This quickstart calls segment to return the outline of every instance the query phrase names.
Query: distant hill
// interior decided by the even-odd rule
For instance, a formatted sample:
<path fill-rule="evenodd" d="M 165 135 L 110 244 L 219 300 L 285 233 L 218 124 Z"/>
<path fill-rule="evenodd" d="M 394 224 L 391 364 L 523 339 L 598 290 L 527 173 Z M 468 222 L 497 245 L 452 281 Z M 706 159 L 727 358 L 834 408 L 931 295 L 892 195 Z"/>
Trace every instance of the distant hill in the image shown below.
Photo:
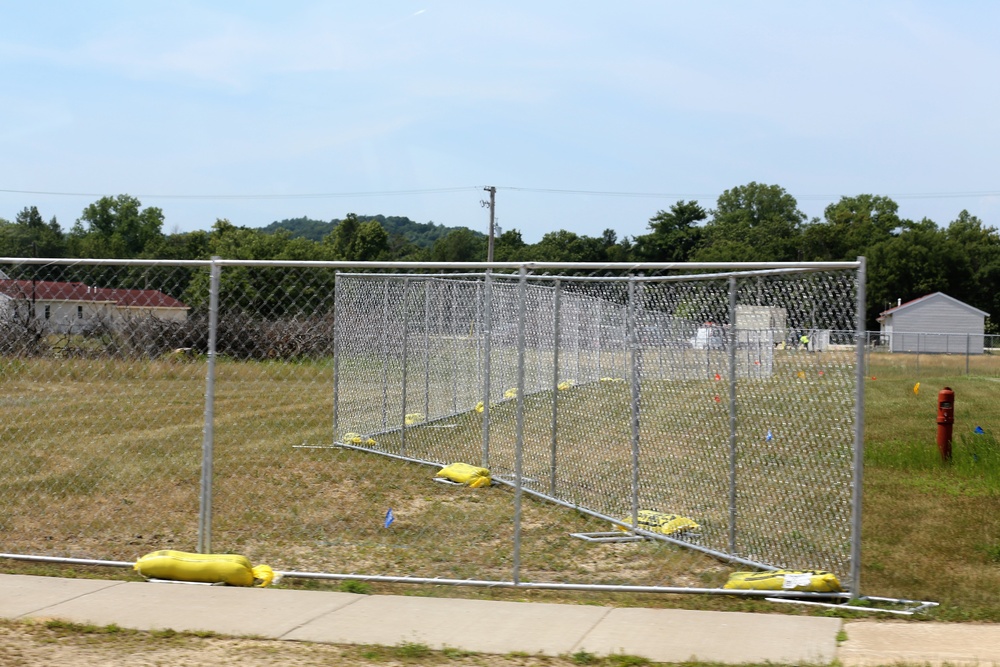
<path fill-rule="evenodd" d="M 391 237 L 399 236 L 421 248 L 430 248 L 437 240 L 462 227 L 449 227 L 432 222 L 424 223 L 415 222 L 404 216 L 358 215 L 358 221 L 365 222 L 373 220 L 378 221 Z M 303 217 L 276 221 L 263 228 L 263 232 L 274 233 L 280 230 L 288 230 L 293 238 L 300 237 L 319 242 L 340 223 L 341 219 L 334 219 L 328 222 Z M 472 233 L 485 238 L 485 234 L 473 231 Z"/>

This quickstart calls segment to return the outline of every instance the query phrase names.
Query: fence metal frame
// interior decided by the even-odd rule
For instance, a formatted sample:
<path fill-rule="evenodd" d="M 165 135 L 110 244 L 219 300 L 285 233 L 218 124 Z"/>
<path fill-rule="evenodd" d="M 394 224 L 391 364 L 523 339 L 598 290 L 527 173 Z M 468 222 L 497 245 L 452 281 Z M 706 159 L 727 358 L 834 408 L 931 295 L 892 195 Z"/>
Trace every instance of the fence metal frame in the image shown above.
<path fill-rule="evenodd" d="M 920 332 L 896 332 L 888 334 L 878 330 L 869 330 L 864 332 L 865 368 L 869 367 L 871 354 L 878 352 L 891 355 L 900 360 L 913 360 L 915 373 L 920 373 L 921 358 L 950 357 L 964 357 L 964 372 L 967 376 L 971 374 L 971 361 L 973 357 L 982 357 L 1000 354 L 1000 334 Z M 887 343 L 890 335 L 901 337 L 914 337 L 917 342 L 914 349 L 894 350 Z M 933 339 L 945 338 L 947 351 L 930 351 L 924 343 L 928 338 Z M 983 340 L 982 352 L 972 352 L 972 337 Z M 950 340 L 957 340 L 964 343 L 959 351 L 951 351 Z"/>
<path fill-rule="evenodd" d="M 865 347 L 860 343 L 865 337 L 865 258 L 852 262 L 793 263 L 787 262 L 623 263 L 470 262 L 462 263 L 432 262 L 325 262 L 210 259 L 181 261 L 19 258 L 0 258 L 1 263 L 17 264 L 199 267 L 211 270 L 209 355 L 206 373 L 205 414 L 198 537 L 199 552 L 211 551 L 214 418 L 215 335 L 218 321 L 220 275 L 226 267 L 328 268 L 344 270 L 455 271 L 485 272 L 484 308 L 488 313 L 492 305 L 494 272 L 517 271 L 518 291 L 517 347 L 520 361 L 517 371 L 517 441 L 514 479 L 509 484 L 514 487 L 514 558 L 511 581 L 469 581 L 453 582 L 476 585 L 588 590 L 634 590 L 668 592 L 718 593 L 762 597 L 833 598 L 860 597 L 861 504 L 863 460 Z M 849 270 L 857 271 L 856 377 L 851 520 L 851 580 L 846 593 L 820 594 L 642 586 L 607 586 L 582 584 L 528 583 L 520 581 L 520 523 L 522 494 L 527 493 L 576 509 L 580 508 L 522 487 L 522 459 L 525 371 L 524 367 L 526 288 L 529 272 L 612 271 L 626 276 L 630 294 L 639 278 L 636 274 L 680 270 L 706 273 L 685 275 L 684 280 L 729 278 L 731 322 L 735 320 L 736 276 L 754 272 L 801 272 Z M 617 519 L 587 510 L 591 514 L 615 523 L 638 535 L 690 547 L 734 562 L 766 568 L 768 564 L 732 557 L 638 528 L 638 367 L 641 350 L 637 340 L 634 299 L 630 298 L 626 337 L 626 362 L 630 377 L 633 474 L 632 523 L 629 527 Z M 730 475 L 735 478 L 736 400 L 735 327 L 729 344 Z M 491 382 L 490 343 L 492 336 L 491 317 L 484 317 L 483 394 L 489 398 Z M 482 442 L 483 463 L 489 462 L 489 400 L 485 400 Z M 426 582 L 426 579 L 349 575 L 352 579 Z M 348 575 L 324 573 L 288 573 L 308 578 L 344 578 Z M 404 446 L 398 458 L 410 460 L 405 451 L 406 409 L 404 404 L 400 434 Z M 337 371 L 342 360 L 334 350 L 334 393 L 338 391 Z M 339 414 L 335 400 L 331 423 L 337 433 Z M 735 513 L 735 483 L 730 488 L 730 513 Z M 555 433 L 552 434 L 553 467 L 555 463 Z M 0 557 L 20 557 L 16 554 L 0 554 Z M 403 359 L 404 391 L 406 363 Z M 451 583 L 446 580 L 432 579 L 438 583 Z M 553 421 L 558 410 L 554 402 Z M 51 559 L 67 562 L 79 559 Z M 559 362 L 556 356 L 556 381 Z M 731 546 L 736 535 L 730 534 Z"/>
<path fill-rule="evenodd" d="M 491 274 L 487 268 L 485 277 L 486 293 L 484 310 L 489 311 L 492 305 L 492 284 L 498 279 L 518 279 L 517 380 L 517 445 L 515 449 L 515 468 L 511 481 L 497 480 L 515 487 L 515 511 L 519 514 L 520 495 L 527 493 L 622 526 L 631 532 L 698 550 L 724 560 L 761 569 L 778 569 L 765 562 L 737 557 L 732 554 L 632 528 L 637 525 L 639 507 L 638 492 L 639 397 L 638 372 L 642 350 L 637 341 L 634 289 L 638 281 L 715 280 L 728 277 L 730 298 L 729 311 L 730 321 L 735 321 L 737 276 L 789 274 L 826 270 L 851 269 L 857 271 L 859 283 L 864 280 L 864 261 L 861 257 L 857 262 L 812 264 L 764 263 L 673 265 L 651 264 L 627 265 L 628 273 L 669 268 L 697 269 L 706 273 L 654 277 L 631 275 L 613 277 L 541 276 L 537 278 L 553 281 L 556 295 L 561 294 L 561 281 L 625 281 L 629 291 L 627 314 L 625 321 L 625 361 L 631 394 L 632 470 L 631 526 L 585 507 L 565 503 L 555 496 L 523 487 L 521 466 L 524 388 L 524 365 L 525 285 L 528 270 L 568 272 L 581 269 L 578 264 L 517 264 L 518 274 Z M 863 382 L 864 368 L 856 371 L 855 380 L 859 387 L 853 416 L 855 424 L 851 507 L 850 594 L 858 596 L 860 589 L 860 511 L 861 489 L 859 468 L 863 463 Z M 731 330 L 729 350 L 729 456 L 730 552 L 735 551 L 737 402 L 736 395 L 735 330 Z M 485 336 L 483 396 L 490 396 L 490 371 L 491 317 L 483 317 Z M 483 441 L 483 466 L 489 468 L 489 399 L 484 402 Z M 854 314 L 858 323 L 864 323 L 864 289 L 860 284 Z M 519 581 L 519 520 L 515 532 L 513 581 Z M 389 279 L 415 275 L 383 273 L 371 277 Z M 337 442 L 338 446 L 367 451 L 372 449 Z M 855 360 L 863 360 L 863 347 L 857 344 Z M 601 268 L 623 270 L 623 265 L 600 265 Z M 559 364 L 553 361 L 553 378 L 558 378 Z M 407 427 L 402 421 L 397 430 L 404 433 Z M 554 395 L 553 420 L 558 412 Z M 863 331 L 863 325 L 858 324 L 853 334 Z M 551 436 L 553 444 L 558 436 L 554 430 Z M 404 455 L 403 459 L 424 462 Z M 413 269 L 422 269 L 424 265 L 412 265 Z M 550 464 L 554 467 L 555 451 Z"/>

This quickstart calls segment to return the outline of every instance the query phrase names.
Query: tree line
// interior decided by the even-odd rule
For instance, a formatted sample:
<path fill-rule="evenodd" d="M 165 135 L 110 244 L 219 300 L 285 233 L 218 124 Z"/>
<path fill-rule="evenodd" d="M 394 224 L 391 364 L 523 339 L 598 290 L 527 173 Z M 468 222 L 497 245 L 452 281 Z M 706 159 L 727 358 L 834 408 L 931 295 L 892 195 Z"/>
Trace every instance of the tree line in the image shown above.
<path fill-rule="evenodd" d="M 500 261 L 626 262 L 745 261 L 842 261 L 864 256 L 868 259 L 868 328 L 876 328 L 877 314 L 898 302 L 940 291 L 993 315 L 987 331 L 1000 334 L 1000 233 L 964 210 L 944 227 L 927 218 L 916 221 L 899 217 L 897 203 L 885 196 L 865 194 L 844 197 L 826 207 L 822 218 L 807 219 L 793 196 L 779 186 L 753 182 L 726 190 L 709 209 L 694 201 L 679 201 L 649 218 L 646 233 L 622 238 L 610 227 L 596 238 L 563 229 L 545 234 L 536 244 L 525 243 L 518 229 L 506 230 L 495 239 L 494 259 Z M 220 218 L 207 230 L 166 234 L 162 211 L 128 195 L 104 197 L 88 206 L 67 232 L 54 218 L 46 222 L 35 206 L 25 207 L 12 222 L 0 218 L 0 257 L 206 259 L 214 255 L 229 259 L 350 261 L 485 261 L 487 252 L 487 237 L 467 228 L 415 223 L 404 218 L 349 215 L 329 223 L 303 218 L 277 222 L 264 229 L 242 227 Z"/>

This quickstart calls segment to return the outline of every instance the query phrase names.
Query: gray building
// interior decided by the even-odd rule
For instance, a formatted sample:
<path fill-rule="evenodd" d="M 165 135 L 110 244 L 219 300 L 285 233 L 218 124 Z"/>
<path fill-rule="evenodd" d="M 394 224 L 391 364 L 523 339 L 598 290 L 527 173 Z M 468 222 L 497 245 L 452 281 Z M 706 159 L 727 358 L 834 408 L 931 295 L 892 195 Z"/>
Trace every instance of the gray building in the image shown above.
<path fill-rule="evenodd" d="M 983 354 L 985 318 L 990 314 L 938 291 L 902 304 L 881 313 L 879 317 L 881 341 L 892 352 L 948 353 L 961 354 Z"/>

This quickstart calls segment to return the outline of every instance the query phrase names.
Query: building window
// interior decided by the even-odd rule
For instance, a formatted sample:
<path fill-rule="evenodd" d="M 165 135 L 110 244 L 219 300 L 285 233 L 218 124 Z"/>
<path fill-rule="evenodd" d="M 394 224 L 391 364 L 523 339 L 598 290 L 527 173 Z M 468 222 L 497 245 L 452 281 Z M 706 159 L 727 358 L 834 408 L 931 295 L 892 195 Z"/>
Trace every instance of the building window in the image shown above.
<path fill-rule="evenodd" d="M 78 305 L 77 308 L 77 315 L 78 319 L 82 319 L 83 317 L 83 309 L 82 305 Z"/>
<path fill-rule="evenodd" d="M 49 305 L 45 305 L 44 310 L 44 319 L 49 320 L 51 316 L 51 306 Z"/>

